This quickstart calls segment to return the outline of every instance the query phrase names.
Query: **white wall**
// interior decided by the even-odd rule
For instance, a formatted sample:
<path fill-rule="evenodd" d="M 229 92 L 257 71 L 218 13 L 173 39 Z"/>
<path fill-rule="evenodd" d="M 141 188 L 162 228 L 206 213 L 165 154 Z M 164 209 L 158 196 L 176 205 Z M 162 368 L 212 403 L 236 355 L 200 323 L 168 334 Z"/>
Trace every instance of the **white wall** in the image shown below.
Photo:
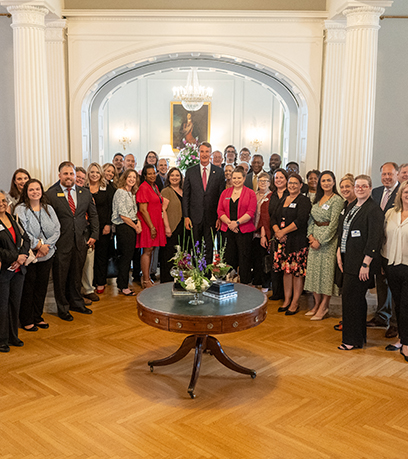
<path fill-rule="evenodd" d="M 12 175 L 16 168 L 16 155 L 15 126 L 14 93 L 13 49 L 13 32 L 10 26 L 12 18 L 0 17 L 0 59 L 1 63 L 0 68 L 0 162 L 0 189 L 9 190 Z"/>
<path fill-rule="evenodd" d="M 138 165 L 142 164 L 147 151 L 152 150 L 159 152 L 162 145 L 171 142 L 170 104 L 172 100 L 172 87 L 186 84 L 187 72 L 170 72 L 139 79 L 128 83 L 115 92 L 104 107 L 104 162 L 111 160 L 115 152 L 132 153 L 137 157 Z M 283 114 L 282 105 L 272 92 L 253 82 L 245 79 L 219 73 L 199 72 L 199 78 L 201 86 L 210 86 L 215 90 L 211 110 L 210 141 L 214 149 L 224 150 L 225 146 L 232 143 L 239 149 L 245 146 L 254 151 L 250 144 L 251 138 L 251 129 L 255 127 L 264 131 L 263 144 L 258 152 L 264 155 L 266 162 L 272 152 L 281 152 L 281 133 Z M 118 134 L 123 128 L 125 124 L 132 134 L 132 142 L 129 148 L 124 152 L 118 141 Z"/>

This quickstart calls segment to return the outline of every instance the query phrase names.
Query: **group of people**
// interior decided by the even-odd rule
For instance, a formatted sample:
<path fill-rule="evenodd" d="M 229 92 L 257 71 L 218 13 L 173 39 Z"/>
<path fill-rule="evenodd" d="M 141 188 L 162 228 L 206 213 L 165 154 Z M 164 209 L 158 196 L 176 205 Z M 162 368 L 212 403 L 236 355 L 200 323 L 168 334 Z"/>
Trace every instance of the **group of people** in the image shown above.
<path fill-rule="evenodd" d="M 107 281 L 108 261 L 117 247 L 117 286 L 120 294 L 133 297 L 135 293 L 129 286 L 129 273 L 133 261 L 133 278 L 140 281 L 143 289 L 154 285 L 151 275 L 160 264 L 160 282 L 172 281 L 170 260 L 184 232 L 192 233 L 195 241 L 205 240 L 207 265 L 212 262 L 214 234 L 218 231 L 226 242 L 225 257 L 240 282 L 258 287 L 265 293 L 272 287 L 271 300 L 284 300 L 278 310 L 289 316 L 299 312 L 299 298 L 304 290 L 314 293 L 314 307 L 306 313 L 313 320 L 322 320 L 327 313 L 331 296 L 342 291 L 343 319 L 336 327 L 344 332 L 340 350 L 360 349 L 366 341 L 366 291 L 376 283 L 379 300 L 377 313 L 369 325 L 385 326 L 401 339 L 388 349 L 399 350 L 408 359 L 407 289 L 408 277 L 408 187 L 408 165 L 384 164 L 381 169 L 383 186 L 373 190 L 370 177 L 347 175 L 340 180 L 340 195 L 333 171 L 309 171 L 304 184 L 297 163 L 289 162 L 283 170 L 279 154 L 270 155 L 268 172 L 264 170 L 263 157 L 244 148 L 238 153 L 234 146 L 228 145 L 223 152 L 213 151 L 210 144 L 204 141 L 199 147 L 200 163 L 187 169 L 185 177 L 177 167 L 171 167 L 153 151 L 148 152 L 141 170 L 137 172 L 135 156 L 116 153 L 112 162 L 102 165 L 93 162 L 86 171 L 66 160 L 59 167 L 58 181 L 45 192 L 40 181 L 32 178 L 27 170 L 19 169 L 14 173 L 9 193 L 0 192 L 0 286 L 3 292 L 0 297 L 0 352 L 8 352 L 11 346 L 22 346 L 23 342 L 18 338 L 18 323 L 27 332 L 49 327 L 42 317 L 50 270 L 53 276 L 55 298 L 60 319 L 73 321 L 72 311 L 87 314 L 93 313 L 88 306 L 103 294 Z"/>

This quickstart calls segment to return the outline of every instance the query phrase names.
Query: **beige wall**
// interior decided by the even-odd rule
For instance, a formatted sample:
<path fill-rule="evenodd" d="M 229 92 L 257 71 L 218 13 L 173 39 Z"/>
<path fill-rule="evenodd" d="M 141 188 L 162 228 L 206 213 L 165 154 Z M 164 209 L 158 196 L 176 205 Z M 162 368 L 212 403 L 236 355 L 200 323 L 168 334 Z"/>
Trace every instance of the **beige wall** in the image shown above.
<path fill-rule="evenodd" d="M 188 0 L 175 0 L 171 1 L 167 0 L 130 0 L 65 0 L 65 9 L 159 9 L 212 10 L 280 10 L 288 11 L 292 10 L 307 11 L 326 11 L 326 0 L 224 0 L 221 2 L 218 0 Z"/>

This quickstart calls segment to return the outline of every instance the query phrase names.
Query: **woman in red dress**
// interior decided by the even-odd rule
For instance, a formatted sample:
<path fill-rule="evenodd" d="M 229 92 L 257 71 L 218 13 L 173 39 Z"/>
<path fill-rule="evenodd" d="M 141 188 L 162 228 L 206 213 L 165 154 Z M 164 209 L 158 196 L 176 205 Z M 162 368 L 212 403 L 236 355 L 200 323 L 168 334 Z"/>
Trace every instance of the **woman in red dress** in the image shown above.
<path fill-rule="evenodd" d="M 137 237 L 136 247 L 144 249 L 141 256 L 142 284 L 143 289 L 150 287 L 154 284 L 150 277 L 150 267 L 153 248 L 166 245 L 166 235 L 171 236 L 171 231 L 168 223 L 167 214 L 163 205 L 169 202 L 167 199 L 162 197 L 155 183 L 156 177 L 156 172 L 154 166 L 149 164 L 143 167 L 142 174 L 144 181 L 140 186 L 136 195 L 136 199 L 138 206 L 138 217 L 142 225 L 142 231 Z"/>

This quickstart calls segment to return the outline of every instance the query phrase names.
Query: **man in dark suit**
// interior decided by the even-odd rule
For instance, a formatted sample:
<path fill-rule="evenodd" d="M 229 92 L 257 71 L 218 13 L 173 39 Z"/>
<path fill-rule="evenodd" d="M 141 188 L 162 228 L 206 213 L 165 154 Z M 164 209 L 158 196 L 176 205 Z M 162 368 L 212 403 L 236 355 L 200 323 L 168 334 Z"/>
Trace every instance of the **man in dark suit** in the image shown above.
<path fill-rule="evenodd" d="M 160 192 L 162 191 L 162 190 L 165 186 L 165 182 L 167 177 L 168 167 L 168 163 L 167 159 L 161 158 L 163 159 L 159 159 L 157 167 L 158 169 L 157 177 L 156 178 L 156 182 L 155 182 Z"/>
<path fill-rule="evenodd" d="M 255 154 L 252 159 L 251 165 L 251 169 L 248 173 L 245 180 L 244 185 L 249 188 L 254 190 L 256 192 L 258 188 L 258 177 L 260 173 L 264 172 L 263 167 L 264 163 L 262 155 L 258 154 Z"/>
<path fill-rule="evenodd" d="M 98 215 L 90 191 L 75 184 L 75 169 L 70 162 L 65 161 L 59 165 L 59 183 L 49 188 L 46 194 L 59 219 L 61 226 L 61 232 L 57 247 L 53 268 L 54 292 L 58 310 L 58 317 L 69 322 L 73 320 L 69 310 L 91 315 L 91 310 L 87 308 L 81 295 L 81 277 L 88 247 L 94 246 L 99 234 L 99 226 Z"/>
<path fill-rule="evenodd" d="M 185 227 L 189 232 L 192 227 L 195 241 L 201 241 L 203 237 L 206 245 L 206 257 L 207 264 L 212 262 L 213 247 L 211 229 L 215 233 L 217 222 L 217 209 L 219 198 L 225 186 L 225 177 L 222 169 L 210 163 L 212 147 L 208 142 L 204 142 L 199 146 L 200 163 L 187 169 L 184 182 L 183 195 L 183 211 Z"/>
<path fill-rule="evenodd" d="M 366 323 L 368 327 L 388 327 L 385 335 L 388 339 L 397 336 L 398 332 L 391 292 L 388 286 L 387 278 L 381 273 L 376 276 L 377 304 L 377 308 L 374 317 Z M 372 189 L 372 198 L 381 208 L 384 214 L 394 206 L 394 202 L 399 186 L 397 177 L 398 171 L 398 165 L 392 162 L 388 162 L 381 166 L 381 178 L 382 186 Z"/>

